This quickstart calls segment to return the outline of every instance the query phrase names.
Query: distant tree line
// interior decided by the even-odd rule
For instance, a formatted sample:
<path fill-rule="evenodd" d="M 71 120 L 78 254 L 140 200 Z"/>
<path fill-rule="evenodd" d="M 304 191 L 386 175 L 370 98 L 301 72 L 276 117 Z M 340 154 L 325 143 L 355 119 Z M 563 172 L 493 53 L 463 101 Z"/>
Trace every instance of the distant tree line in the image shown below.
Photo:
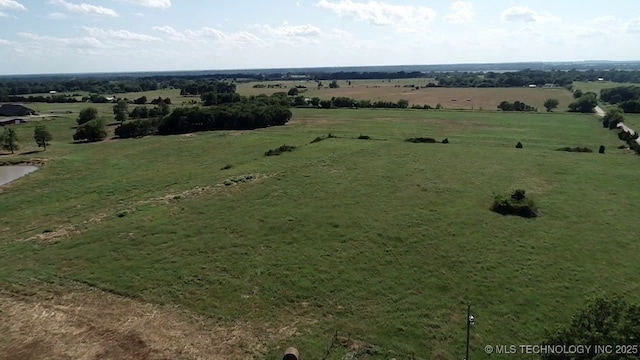
<path fill-rule="evenodd" d="M 46 94 L 52 91 L 63 93 L 86 92 L 94 94 L 115 94 L 148 91 L 171 88 L 180 89 L 183 95 L 199 96 L 206 92 L 225 93 L 235 93 L 235 83 L 249 81 L 270 81 L 288 79 L 327 80 L 355 80 L 374 79 L 389 80 L 414 78 L 437 79 L 432 86 L 449 87 L 521 87 L 531 85 L 543 86 L 549 84 L 569 87 L 575 81 L 596 81 L 600 79 L 623 83 L 640 83 L 640 70 L 593 70 L 581 71 L 576 69 L 568 70 L 539 70 L 525 69 L 518 71 L 508 72 L 486 71 L 467 72 L 463 71 L 449 71 L 445 72 L 435 71 L 337 71 L 313 70 L 281 73 L 277 72 L 263 73 L 252 71 L 245 72 L 193 75 L 165 75 L 119 74 L 110 76 L 102 75 L 91 75 L 75 76 L 71 79 L 67 76 L 21 76 L 5 77 L 0 79 L 0 101 L 11 101 L 5 97 L 38 93 Z M 231 83 L 220 82 L 220 80 L 234 79 Z M 58 101 L 63 99 L 55 97 Z"/>

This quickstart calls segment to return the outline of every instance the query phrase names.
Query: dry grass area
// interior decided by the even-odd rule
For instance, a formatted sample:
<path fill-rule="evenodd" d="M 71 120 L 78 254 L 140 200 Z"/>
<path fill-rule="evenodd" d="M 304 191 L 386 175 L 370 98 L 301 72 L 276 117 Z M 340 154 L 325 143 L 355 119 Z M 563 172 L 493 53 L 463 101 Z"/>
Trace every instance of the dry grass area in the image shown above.
<path fill-rule="evenodd" d="M 68 288 L 45 286 L 35 294 L 29 296 L 6 292 L 0 293 L 0 331 L 3 335 L 0 339 L 0 360 L 72 359 L 76 360 L 105 359 L 149 360 L 172 359 L 245 359 L 264 358 L 269 345 L 289 339 L 297 334 L 296 324 L 281 326 L 259 326 L 247 323 L 219 324 L 181 312 L 177 309 L 148 304 L 79 285 Z"/>
<path fill-rule="evenodd" d="M 503 99 L 511 102 L 518 101 L 537 107 L 540 112 L 546 111 L 543 105 L 544 101 L 549 98 L 558 99 L 560 103 L 557 111 L 566 111 L 569 103 L 573 101 L 571 93 L 563 88 L 423 88 L 418 89 L 403 87 L 407 85 L 425 86 L 434 79 L 404 79 L 400 80 L 353 80 L 350 87 L 346 81 L 337 81 L 340 87 L 336 89 L 328 89 L 329 81 L 323 81 L 324 88 L 319 89 L 315 81 L 296 81 L 266 82 L 262 84 L 281 84 L 283 88 L 252 88 L 257 82 L 238 84 L 238 92 L 243 95 L 270 94 L 281 91 L 287 92 L 290 88 L 299 85 L 305 86 L 309 89 L 301 94 L 310 97 L 317 97 L 324 99 L 343 96 L 361 100 L 378 100 L 397 101 L 401 99 L 407 99 L 411 104 L 428 105 L 434 106 L 439 103 L 447 109 L 474 109 L 497 110 L 497 106 Z"/>

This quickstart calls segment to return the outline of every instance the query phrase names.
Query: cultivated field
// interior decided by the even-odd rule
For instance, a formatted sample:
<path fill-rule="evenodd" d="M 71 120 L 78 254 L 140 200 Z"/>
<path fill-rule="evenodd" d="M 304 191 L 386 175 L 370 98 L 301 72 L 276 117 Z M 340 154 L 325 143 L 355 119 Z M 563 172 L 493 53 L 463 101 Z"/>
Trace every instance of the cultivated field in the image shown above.
<path fill-rule="evenodd" d="M 435 80 L 431 79 L 404 79 L 400 80 L 361 80 L 351 81 L 351 86 L 345 81 L 337 81 L 340 87 L 336 89 L 329 89 L 329 81 L 323 81 L 323 88 L 319 89 L 314 81 L 289 81 L 255 82 L 238 84 L 238 93 L 245 95 L 256 95 L 262 93 L 270 94 L 276 92 L 282 91 L 286 92 L 297 85 L 306 86 L 308 90 L 300 94 L 309 97 L 317 97 L 324 99 L 342 96 L 354 98 L 360 100 L 383 100 L 396 101 L 400 99 L 409 100 L 410 104 L 429 105 L 435 107 L 439 102 L 445 109 L 473 109 L 496 110 L 499 103 L 504 100 L 512 102 L 521 101 L 538 108 L 539 111 L 546 111 L 543 105 L 544 101 L 549 98 L 558 99 L 560 103 L 557 111 L 566 111 L 569 103 L 573 101 L 571 93 L 562 88 L 433 88 L 406 88 L 405 85 L 415 85 L 422 87 Z M 283 88 L 253 88 L 255 84 L 271 85 L 280 84 Z"/>
<path fill-rule="evenodd" d="M 483 358 L 486 344 L 538 344 L 546 329 L 565 323 L 590 295 L 618 293 L 637 303 L 639 299 L 637 208 L 640 195 L 631 185 L 637 177 L 638 158 L 616 147 L 622 143 L 592 115 L 411 110 L 328 110 L 294 109 L 294 119 L 285 126 L 252 131 L 202 133 L 78 145 L 70 143 L 76 114 L 44 120 L 56 139 L 46 152 L 15 156 L 3 155 L 0 160 L 41 158 L 47 161 L 41 170 L 0 189 L 0 313 L 0 358 L 39 358 L 55 356 L 59 358 L 212 359 L 281 358 L 284 347 L 296 345 L 306 359 L 320 359 L 333 342 L 327 359 L 341 359 L 351 353 L 362 359 L 458 359 L 464 356 L 466 301 L 473 303 L 476 320 L 471 339 L 473 358 Z M 500 216 L 488 210 L 494 196 L 521 187 L 541 205 L 542 216 L 534 220 Z M 606 145 L 607 154 L 557 152 L 559 146 L 597 146 Z M 450 144 L 411 144 L 402 140 L 420 135 L 450 140 Z M 263 153 L 284 144 L 298 146 L 294 152 L 266 158 Z M 34 124 L 15 127 L 23 143 L 30 144 Z M 310 145 L 312 139 L 330 133 L 339 136 Z M 372 140 L 357 140 L 358 135 L 371 135 Z M 548 89 L 521 90 L 547 94 Z M 513 147 L 520 140 L 524 149 Z"/>

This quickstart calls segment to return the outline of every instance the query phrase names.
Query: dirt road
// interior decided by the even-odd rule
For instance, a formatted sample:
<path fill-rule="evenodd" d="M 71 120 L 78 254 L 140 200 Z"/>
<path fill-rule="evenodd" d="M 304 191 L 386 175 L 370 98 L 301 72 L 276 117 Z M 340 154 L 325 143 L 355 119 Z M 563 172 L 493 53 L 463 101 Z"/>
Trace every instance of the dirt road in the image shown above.
<path fill-rule="evenodd" d="M 620 129 L 624 131 L 633 134 L 637 133 L 635 131 L 624 124 L 624 123 L 621 122 L 616 126 Z M 601 117 L 604 117 L 606 113 L 603 109 L 596 105 L 595 110 L 597 115 Z M 640 146 L 640 138 L 639 138 L 635 140 Z"/>

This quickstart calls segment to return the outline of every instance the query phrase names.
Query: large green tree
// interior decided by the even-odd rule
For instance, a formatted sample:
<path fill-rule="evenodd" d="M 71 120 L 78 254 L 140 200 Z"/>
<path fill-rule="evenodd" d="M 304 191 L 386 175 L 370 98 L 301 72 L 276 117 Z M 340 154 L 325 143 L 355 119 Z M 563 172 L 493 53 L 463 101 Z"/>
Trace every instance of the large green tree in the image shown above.
<path fill-rule="evenodd" d="M 603 127 L 610 129 L 614 129 L 617 128 L 618 124 L 624 121 L 624 116 L 622 111 L 618 108 L 612 108 L 608 110 L 603 118 Z"/>
<path fill-rule="evenodd" d="M 117 104 L 113 106 L 113 112 L 115 116 L 115 120 L 121 124 L 125 121 L 127 120 L 128 112 L 128 105 L 126 101 L 121 99 L 117 100 Z"/>
<path fill-rule="evenodd" d="M 90 107 L 83 109 L 80 111 L 79 116 L 77 120 L 77 124 L 80 125 L 84 124 L 97 118 L 98 110 L 94 107 Z"/>
<path fill-rule="evenodd" d="M 19 147 L 17 134 L 13 128 L 7 127 L 4 131 L 0 138 L 0 142 L 3 150 L 9 151 L 13 154 L 15 150 L 19 150 Z"/>
<path fill-rule="evenodd" d="M 588 302 L 586 306 L 578 311 L 567 326 L 558 328 L 548 336 L 543 345 L 570 347 L 578 345 L 591 346 L 585 354 L 550 353 L 542 354 L 541 358 L 547 360 L 563 360 L 567 359 L 580 360 L 594 359 L 601 360 L 616 360 L 637 359 L 640 352 L 640 306 L 628 303 L 618 296 L 596 298 Z M 601 346 L 613 346 L 609 349 Z"/>
<path fill-rule="evenodd" d="M 34 130 L 34 139 L 39 147 L 43 147 L 45 152 L 47 146 L 52 139 L 53 139 L 51 134 L 48 130 L 45 125 L 41 124 L 36 125 L 36 126 Z"/>
<path fill-rule="evenodd" d="M 82 125 L 78 126 L 76 133 L 72 136 L 75 141 L 81 141 L 94 142 L 101 141 L 105 139 L 107 135 L 105 122 L 101 119 L 96 119 L 86 123 Z"/>
<path fill-rule="evenodd" d="M 545 100 L 544 104 L 542 105 L 546 108 L 547 112 L 551 112 L 554 109 L 558 107 L 559 103 L 560 102 L 556 99 L 548 98 L 550 99 Z"/>
<path fill-rule="evenodd" d="M 575 101 L 569 104 L 569 111 L 572 112 L 589 113 L 593 113 L 594 109 L 597 104 L 597 95 L 591 92 L 587 92 Z"/>

